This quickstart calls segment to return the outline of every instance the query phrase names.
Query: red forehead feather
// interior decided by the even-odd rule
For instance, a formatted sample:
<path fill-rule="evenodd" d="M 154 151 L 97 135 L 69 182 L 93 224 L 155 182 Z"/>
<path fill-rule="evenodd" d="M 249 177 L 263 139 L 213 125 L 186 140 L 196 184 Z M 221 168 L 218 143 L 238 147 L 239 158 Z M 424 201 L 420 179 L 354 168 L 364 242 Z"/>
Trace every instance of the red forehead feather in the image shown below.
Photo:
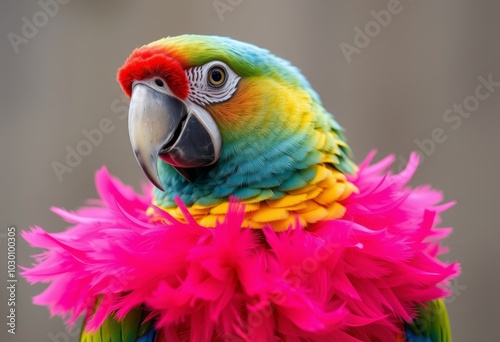
<path fill-rule="evenodd" d="M 136 80 L 141 80 L 157 76 L 163 78 L 167 83 L 172 92 L 179 98 L 184 99 L 188 96 L 189 90 L 189 85 L 184 70 L 178 60 L 166 51 L 159 48 L 143 47 L 133 51 L 119 70 L 117 79 L 125 93 L 130 97 L 132 90 L 132 83 Z"/>

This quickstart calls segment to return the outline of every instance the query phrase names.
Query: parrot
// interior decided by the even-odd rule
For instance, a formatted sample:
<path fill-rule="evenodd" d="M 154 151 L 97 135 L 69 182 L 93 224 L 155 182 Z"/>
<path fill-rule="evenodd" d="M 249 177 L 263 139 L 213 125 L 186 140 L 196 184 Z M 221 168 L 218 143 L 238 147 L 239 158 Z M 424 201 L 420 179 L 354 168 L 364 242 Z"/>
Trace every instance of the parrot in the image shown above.
<path fill-rule="evenodd" d="M 48 306 L 53 315 L 69 316 L 68 323 L 73 325 L 81 314 L 86 315 L 80 342 L 243 341 L 364 341 L 451 342 L 451 330 L 444 298 L 451 293 L 449 281 L 460 274 L 459 264 L 440 261 L 438 257 L 446 250 L 439 243 L 452 229 L 439 227 L 439 214 L 455 203 L 442 203 L 442 194 L 428 186 L 411 188 L 407 185 L 418 165 L 418 155 L 411 154 L 407 167 L 399 174 L 391 173 L 392 155 L 373 164 L 374 151 L 360 164 L 354 162 L 344 131 L 298 68 L 263 48 L 223 36 L 183 35 L 164 38 L 135 49 L 118 71 L 117 80 L 130 101 L 128 119 L 130 141 L 136 160 L 149 182 L 141 195 L 111 176 L 104 167 L 95 174 L 100 199 L 75 212 L 54 208 L 55 212 L 74 226 L 62 233 L 50 234 L 38 226 L 22 235 L 30 244 L 47 250 L 36 257 L 36 264 L 22 272 L 29 282 L 50 282 L 48 289 L 34 299 L 35 304 Z"/>

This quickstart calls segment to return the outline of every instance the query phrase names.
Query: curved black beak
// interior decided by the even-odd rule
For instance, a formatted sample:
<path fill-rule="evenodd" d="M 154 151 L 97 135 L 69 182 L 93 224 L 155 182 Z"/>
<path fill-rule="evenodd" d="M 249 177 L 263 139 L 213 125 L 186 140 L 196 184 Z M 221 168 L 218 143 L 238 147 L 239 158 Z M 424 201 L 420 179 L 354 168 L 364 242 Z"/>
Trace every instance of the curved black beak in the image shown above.
<path fill-rule="evenodd" d="M 175 167 L 184 176 L 189 172 L 183 172 L 184 169 L 201 167 L 210 165 L 216 162 L 219 158 L 221 146 L 221 139 L 219 131 L 212 117 L 202 108 L 191 103 L 184 103 L 173 95 L 158 89 L 147 81 L 134 84 L 129 110 L 129 133 L 132 146 L 137 160 L 143 171 L 152 183 L 160 189 L 164 190 L 158 171 L 158 157 Z"/>

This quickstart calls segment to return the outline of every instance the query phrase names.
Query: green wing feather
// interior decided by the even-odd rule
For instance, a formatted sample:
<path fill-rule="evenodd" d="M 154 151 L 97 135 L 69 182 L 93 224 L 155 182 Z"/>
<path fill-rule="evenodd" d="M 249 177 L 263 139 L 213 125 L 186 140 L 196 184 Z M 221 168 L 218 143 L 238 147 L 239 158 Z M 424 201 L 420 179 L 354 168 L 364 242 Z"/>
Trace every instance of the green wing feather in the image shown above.
<path fill-rule="evenodd" d="M 410 324 L 406 324 L 405 329 L 408 342 L 428 342 L 451 342 L 451 330 L 447 310 L 443 300 L 437 300 L 426 303 L 426 306 L 419 306 L 419 313 L 415 321 Z"/>
<path fill-rule="evenodd" d="M 131 310 L 123 320 L 119 321 L 113 315 L 108 317 L 98 330 L 94 333 L 86 332 L 83 330 L 80 338 L 80 342 L 133 342 L 150 332 L 153 327 L 152 320 L 145 321 L 147 314 L 143 308 L 136 308 Z"/>

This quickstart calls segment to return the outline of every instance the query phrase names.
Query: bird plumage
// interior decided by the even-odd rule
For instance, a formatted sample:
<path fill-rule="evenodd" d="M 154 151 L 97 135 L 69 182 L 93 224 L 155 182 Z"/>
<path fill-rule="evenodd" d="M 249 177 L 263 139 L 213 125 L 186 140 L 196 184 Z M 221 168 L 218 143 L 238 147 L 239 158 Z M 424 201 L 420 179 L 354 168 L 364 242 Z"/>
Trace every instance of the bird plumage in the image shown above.
<path fill-rule="evenodd" d="M 38 228 L 22 234 L 32 245 L 46 249 L 32 269 L 25 269 L 25 277 L 32 282 L 50 282 L 49 288 L 34 301 L 49 306 L 52 314 L 69 315 L 69 323 L 74 323 L 79 315 L 86 313 L 86 328 L 81 337 L 82 342 L 217 341 L 236 340 L 277 341 L 382 341 L 451 342 L 449 323 L 442 297 L 449 295 L 448 280 L 459 274 L 459 264 L 439 262 L 440 242 L 450 231 L 436 227 L 440 213 L 452 205 L 443 203 L 441 194 L 427 187 L 411 189 L 407 185 L 418 165 L 418 156 L 412 155 L 406 169 L 398 175 L 391 172 L 392 156 L 372 164 L 373 153 L 358 167 L 350 158 L 350 150 L 343 131 L 298 69 L 266 50 L 227 38 L 208 36 L 187 35 L 165 38 L 134 50 L 118 73 L 118 79 L 125 93 L 132 97 L 129 122 L 131 141 L 138 162 L 156 188 L 147 187 L 141 196 L 111 177 L 104 168 L 96 174 L 96 182 L 100 200 L 74 213 L 56 209 L 57 213 L 75 225 L 65 232 L 51 235 Z"/>
<path fill-rule="evenodd" d="M 336 200 L 350 195 L 355 189 L 345 178 L 345 174 L 352 174 L 357 168 L 349 157 L 349 148 L 345 140 L 342 128 L 324 108 L 318 96 L 301 73 L 288 62 L 275 56 L 268 51 L 254 46 L 225 38 L 187 35 L 181 37 L 166 38 L 140 48 L 135 51 L 120 70 L 119 77 L 123 88 L 127 91 L 133 75 L 150 76 L 150 72 L 142 72 L 147 63 L 147 70 L 160 70 L 161 76 L 166 62 L 155 56 L 173 56 L 185 70 L 216 60 L 226 63 L 241 77 L 237 91 L 228 101 L 206 105 L 207 110 L 217 122 L 224 143 L 218 163 L 209 169 L 200 169 L 194 182 L 188 182 L 167 163 L 159 164 L 159 175 L 165 187 L 165 191 L 155 190 L 154 204 L 168 211 L 177 219 L 183 218 L 175 203 L 175 197 L 180 197 L 197 219 L 205 225 L 212 227 L 225 213 L 231 195 L 247 204 L 247 220 L 250 227 L 261 228 L 267 224 L 284 231 L 298 216 L 303 225 L 323 219 L 342 218 L 343 208 Z"/>

